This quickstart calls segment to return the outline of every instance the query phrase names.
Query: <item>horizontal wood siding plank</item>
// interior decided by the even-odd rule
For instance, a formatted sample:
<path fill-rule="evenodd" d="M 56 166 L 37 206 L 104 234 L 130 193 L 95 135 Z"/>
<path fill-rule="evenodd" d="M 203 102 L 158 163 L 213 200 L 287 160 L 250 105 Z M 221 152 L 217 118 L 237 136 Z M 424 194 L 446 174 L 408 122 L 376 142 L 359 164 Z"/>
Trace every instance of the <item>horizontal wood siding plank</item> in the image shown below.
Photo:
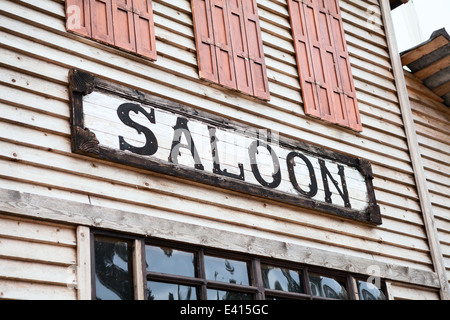
<path fill-rule="evenodd" d="M 73 229 L 66 228 L 59 226 L 48 224 L 49 225 L 38 224 L 25 220 L 11 219 L 0 217 L 0 234 L 2 237 L 26 241 L 40 242 L 50 244 L 57 244 L 63 246 L 72 246 L 76 245 L 75 237 L 75 233 Z"/>
<path fill-rule="evenodd" d="M 76 280 L 76 240 L 74 228 L 59 224 L 37 222 L 25 219 L 20 219 L 10 216 L 0 215 L 0 299 L 76 299 L 76 292 L 75 288 Z"/>
<path fill-rule="evenodd" d="M 71 267 L 61 266 L 55 266 L 42 263 L 34 263 L 0 258 L 0 279 L 5 279 L 19 281 L 27 281 L 37 283 L 42 283 L 63 286 L 72 285 L 71 272 Z"/>
<path fill-rule="evenodd" d="M 29 92 L 25 92 L 19 88 L 11 87 L 4 85 L 0 84 L 0 101 L 7 103 L 13 106 L 16 106 L 30 110 L 37 111 L 41 113 L 50 115 L 67 120 L 69 117 L 69 110 L 67 107 L 67 102 L 63 102 L 58 100 L 52 99 L 47 98 L 40 95 Z"/>
<path fill-rule="evenodd" d="M 61 265 L 71 265 L 76 263 L 75 250 L 60 246 L 40 243 L 4 238 L 2 240 L 2 245 L 0 248 L 0 256 L 2 257 L 27 261 L 32 261 L 52 264 Z"/>
<path fill-rule="evenodd" d="M 0 279 L 0 299 L 34 300 L 76 300 L 77 294 L 76 290 L 71 289 L 66 286 L 58 286 L 46 284 L 24 282 L 20 282 L 13 280 Z"/>
<path fill-rule="evenodd" d="M 435 290 L 426 290 L 422 288 L 412 286 L 408 286 L 400 283 L 395 283 L 393 281 L 390 285 L 390 294 L 394 300 L 440 300 L 439 292 Z"/>

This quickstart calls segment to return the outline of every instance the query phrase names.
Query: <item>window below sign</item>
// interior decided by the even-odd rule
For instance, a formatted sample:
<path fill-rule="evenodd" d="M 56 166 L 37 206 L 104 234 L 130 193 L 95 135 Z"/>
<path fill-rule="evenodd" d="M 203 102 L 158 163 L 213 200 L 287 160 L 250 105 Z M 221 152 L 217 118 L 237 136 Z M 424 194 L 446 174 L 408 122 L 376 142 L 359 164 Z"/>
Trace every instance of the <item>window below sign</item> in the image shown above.
<path fill-rule="evenodd" d="M 156 51 L 152 4 L 152 0 L 66 0 L 66 26 L 67 30 L 90 38 L 97 41 L 104 43 L 135 53 L 156 61 Z"/>
<path fill-rule="evenodd" d="M 268 259 L 249 255 L 237 254 L 195 246 L 157 240 L 124 238 L 93 232 L 93 275 L 94 281 L 93 298 L 109 300 L 114 299 L 125 300 L 134 299 L 133 280 L 138 269 L 133 264 L 141 265 L 144 278 L 143 287 L 135 289 L 145 293 L 144 298 L 150 300 L 278 300 L 282 299 L 319 300 L 386 300 L 386 296 L 380 287 L 381 281 L 374 283 L 367 278 L 342 272 L 338 272 L 272 259 Z M 142 243 L 141 255 L 133 254 L 136 247 L 134 241 Z M 132 259 L 136 256 L 142 256 L 142 261 Z"/>

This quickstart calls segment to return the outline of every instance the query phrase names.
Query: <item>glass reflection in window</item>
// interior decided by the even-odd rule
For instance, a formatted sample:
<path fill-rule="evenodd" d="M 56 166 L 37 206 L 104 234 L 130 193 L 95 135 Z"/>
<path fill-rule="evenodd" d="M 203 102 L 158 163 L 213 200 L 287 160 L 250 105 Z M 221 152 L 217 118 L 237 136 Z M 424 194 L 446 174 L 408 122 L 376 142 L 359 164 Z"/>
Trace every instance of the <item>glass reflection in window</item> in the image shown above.
<path fill-rule="evenodd" d="M 211 280 L 244 285 L 249 285 L 248 267 L 246 262 L 226 259 L 209 256 L 205 256 L 205 263 L 206 279 Z"/>
<path fill-rule="evenodd" d="M 262 277 L 263 283 L 265 288 L 284 291 L 291 292 L 302 293 L 303 291 L 301 283 L 300 276 L 299 272 L 292 270 L 272 266 L 263 264 L 261 265 Z"/>
<path fill-rule="evenodd" d="M 386 297 L 382 291 L 373 284 L 369 282 L 359 281 L 357 282 L 358 286 L 358 291 L 360 300 L 386 300 Z"/>
<path fill-rule="evenodd" d="M 148 300 L 197 300 L 197 291 L 195 287 L 176 284 L 165 283 L 152 281 L 147 281 L 147 296 Z"/>
<path fill-rule="evenodd" d="M 134 298 L 132 269 L 132 246 L 130 242 L 101 236 L 96 236 L 94 240 L 95 280 L 95 297 L 99 300 L 130 300 Z"/>
<path fill-rule="evenodd" d="M 254 299 L 252 294 L 239 292 L 227 291 L 212 289 L 208 289 L 207 292 L 207 299 L 210 300 L 250 300 Z"/>
<path fill-rule="evenodd" d="M 347 300 L 349 297 L 346 289 L 344 283 L 333 278 L 318 275 L 310 274 L 310 286 L 312 295 L 319 297 L 323 297 L 327 298 Z"/>
<path fill-rule="evenodd" d="M 148 271 L 164 273 L 184 276 L 195 277 L 195 257 L 194 253 L 177 250 L 171 248 L 165 247 L 154 246 L 146 245 L 146 257 L 147 269 Z"/>

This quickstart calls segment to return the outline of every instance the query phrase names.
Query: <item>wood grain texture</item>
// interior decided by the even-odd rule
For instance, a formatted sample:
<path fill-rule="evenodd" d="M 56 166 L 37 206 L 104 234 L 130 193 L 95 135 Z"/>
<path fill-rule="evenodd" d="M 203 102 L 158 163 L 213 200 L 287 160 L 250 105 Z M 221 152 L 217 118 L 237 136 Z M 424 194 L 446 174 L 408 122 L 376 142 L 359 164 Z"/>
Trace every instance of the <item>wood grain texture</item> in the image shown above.
<path fill-rule="evenodd" d="M 75 288 L 77 281 L 75 272 L 77 260 L 75 254 L 77 242 L 74 229 L 65 225 L 38 222 L 1 214 L 0 219 L 0 299 L 71 299 L 76 299 L 77 292 Z"/>
<path fill-rule="evenodd" d="M 191 243 L 201 243 L 203 246 L 259 255 L 272 258 L 304 263 L 316 266 L 324 266 L 344 271 L 348 271 L 371 276 L 375 268 L 380 277 L 400 281 L 404 281 L 433 288 L 438 286 L 437 279 L 435 273 L 396 265 L 377 262 L 373 260 L 357 258 L 347 255 L 264 238 L 260 238 L 213 228 L 203 227 L 197 225 L 158 218 L 112 209 L 107 209 L 107 215 L 103 214 L 105 208 L 73 202 L 60 203 L 57 199 L 1 189 L 0 195 L 1 203 L 0 209 L 11 214 L 25 214 L 31 217 L 45 216 L 49 219 L 55 221 L 61 220 L 72 223 L 102 228 L 110 228 L 119 227 L 125 232 Z"/>

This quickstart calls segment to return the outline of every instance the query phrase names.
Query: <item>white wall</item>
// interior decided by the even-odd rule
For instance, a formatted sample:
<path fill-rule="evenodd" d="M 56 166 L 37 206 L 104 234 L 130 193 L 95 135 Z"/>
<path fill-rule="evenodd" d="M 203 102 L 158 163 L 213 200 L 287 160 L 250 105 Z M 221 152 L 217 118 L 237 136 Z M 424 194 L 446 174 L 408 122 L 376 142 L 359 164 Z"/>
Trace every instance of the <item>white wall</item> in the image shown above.
<path fill-rule="evenodd" d="M 433 32 L 444 27 L 446 28 L 447 32 L 450 32 L 450 19 L 448 18 L 450 13 L 450 1 L 446 0 L 410 0 L 407 4 L 403 5 L 392 11 L 393 20 L 400 52 L 407 50 L 429 39 Z"/>

